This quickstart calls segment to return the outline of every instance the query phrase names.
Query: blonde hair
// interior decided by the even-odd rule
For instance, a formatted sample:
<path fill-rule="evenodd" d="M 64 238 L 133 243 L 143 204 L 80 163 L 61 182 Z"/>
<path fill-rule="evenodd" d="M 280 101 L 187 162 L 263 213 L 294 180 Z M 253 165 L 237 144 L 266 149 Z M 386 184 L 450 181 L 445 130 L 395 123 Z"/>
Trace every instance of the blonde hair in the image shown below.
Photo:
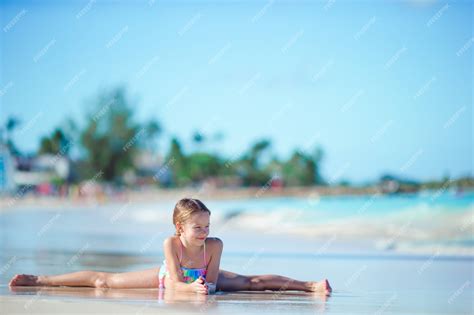
<path fill-rule="evenodd" d="M 175 206 L 173 213 L 173 223 L 176 229 L 175 235 L 179 237 L 181 233 L 178 230 L 177 223 L 182 224 L 191 217 L 191 215 L 201 212 L 207 212 L 211 214 L 210 210 L 198 199 L 186 198 L 182 198 L 184 199 L 179 200 Z"/>

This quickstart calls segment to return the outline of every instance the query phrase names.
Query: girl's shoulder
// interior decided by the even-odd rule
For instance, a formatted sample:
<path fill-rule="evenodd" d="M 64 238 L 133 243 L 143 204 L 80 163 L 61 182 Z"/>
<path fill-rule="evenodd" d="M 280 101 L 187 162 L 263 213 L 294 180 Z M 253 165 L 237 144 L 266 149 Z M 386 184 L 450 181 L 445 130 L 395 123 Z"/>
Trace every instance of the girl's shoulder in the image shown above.
<path fill-rule="evenodd" d="M 177 240 L 178 240 L 179 237 L 175 235 L 171 235 L 173 236 L 170 236 L 166 238 L 165 238 L 164 242 L 173 242 Z"/>
<path fill-rule="evenodd" d="M 214 237 L 208 237 L 206 240 L 206 245 L 209 247 L 222 248 L 223 246 L 223 242 L 220 238 Z"/>
<path fill-rule="evenodd" d="M 163 245 L 166 249 L 166 247 L 173 248 L 177 246 L 179 241 L 178 236 L 174 235 L 166 238 L 165 239 L 163 242 Z"/>

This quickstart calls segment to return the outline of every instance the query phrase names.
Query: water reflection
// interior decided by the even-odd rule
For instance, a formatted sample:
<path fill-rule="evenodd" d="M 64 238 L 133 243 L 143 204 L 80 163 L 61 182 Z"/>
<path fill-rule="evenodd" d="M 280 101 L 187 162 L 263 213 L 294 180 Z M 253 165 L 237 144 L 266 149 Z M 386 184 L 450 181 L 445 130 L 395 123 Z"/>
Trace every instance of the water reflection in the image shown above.
<path fill-rule="evenodd" d="M 252 303 L 256 306 L 260 304 L 261 307 L 265 307 L 268 312 L 268 307 L 276 309 L 284 304 L 288 304 L 304 306 L 306 310 L 309 308 L 316 312 L 324 312 L 326 309 L 326 303 L 329 297 L 307 293 L 293 292 L 273 292 L 269 291 L 263 292 L 218 292 L 212 295 L 203 295 L 192 293 L 179 292 L 171 290 L 157 289 L 123 289 L 56 287 L 9 287 L 10 295 L 32 296 L 25 303 L 25 308 L 40 299 L 46 299 L 56 297 L 78 299 L 110 301 L 138 305 L 139 304 L 142 308 L 157 307 L 165 305 L 172 306 L 173 308 L 198 310 L 204 312 L 218 308 L 225 310 L 231 309 L 237 305 L 243 303 Z"/>

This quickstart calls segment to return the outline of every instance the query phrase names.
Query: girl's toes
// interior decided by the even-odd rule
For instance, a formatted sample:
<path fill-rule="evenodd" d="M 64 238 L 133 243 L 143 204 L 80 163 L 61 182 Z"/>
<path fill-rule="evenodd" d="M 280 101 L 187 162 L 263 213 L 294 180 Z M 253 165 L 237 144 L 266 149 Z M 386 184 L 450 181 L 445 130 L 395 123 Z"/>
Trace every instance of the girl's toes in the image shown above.
<path fill-rule="evenodd" d="M 328 293 L 332 292 L 332 289 L 327 279 L 324 280 L 325 282 L 326 289 Z"/>
<path fill-rule="evenodd" d="M 32 275 L 28 275 L 22 274 L 20 275 L 15 275 L 12 279 L 9 284 L 11 286 L 33 286 L 38 285 L 37 281 L 38 277 Z"/>
<path fill-rule="evenodd" d="M 311 291 L 317 293 L 328 294 L 333 291 L 327 279 L 324 279 L 324 280 L 317 282 L 315 282 L 311 283 L 310 290 Z"/>
<path fill-rule="evenodd" d="M 10 280 L 9 285 L 10 286 L 15 286 L 17 281 L 17 279 L 19 276 L 18 274 L 16 275 Z"/>

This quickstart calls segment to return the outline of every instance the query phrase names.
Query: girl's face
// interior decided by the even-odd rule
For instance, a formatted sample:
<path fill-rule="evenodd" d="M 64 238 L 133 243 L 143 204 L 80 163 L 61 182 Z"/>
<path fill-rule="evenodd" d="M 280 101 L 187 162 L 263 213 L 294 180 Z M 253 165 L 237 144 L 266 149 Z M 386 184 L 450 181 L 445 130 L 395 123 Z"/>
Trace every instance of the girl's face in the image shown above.
<path fill-rule="evenodd" d="M 181 226 L 181 233 L 185 238 L 188 242 L 197 245 L 202 245 L 209 234 L 210 216 L 208 212 L 203 211 L 201 212 L 192 214 L 190 218 Z"/>

